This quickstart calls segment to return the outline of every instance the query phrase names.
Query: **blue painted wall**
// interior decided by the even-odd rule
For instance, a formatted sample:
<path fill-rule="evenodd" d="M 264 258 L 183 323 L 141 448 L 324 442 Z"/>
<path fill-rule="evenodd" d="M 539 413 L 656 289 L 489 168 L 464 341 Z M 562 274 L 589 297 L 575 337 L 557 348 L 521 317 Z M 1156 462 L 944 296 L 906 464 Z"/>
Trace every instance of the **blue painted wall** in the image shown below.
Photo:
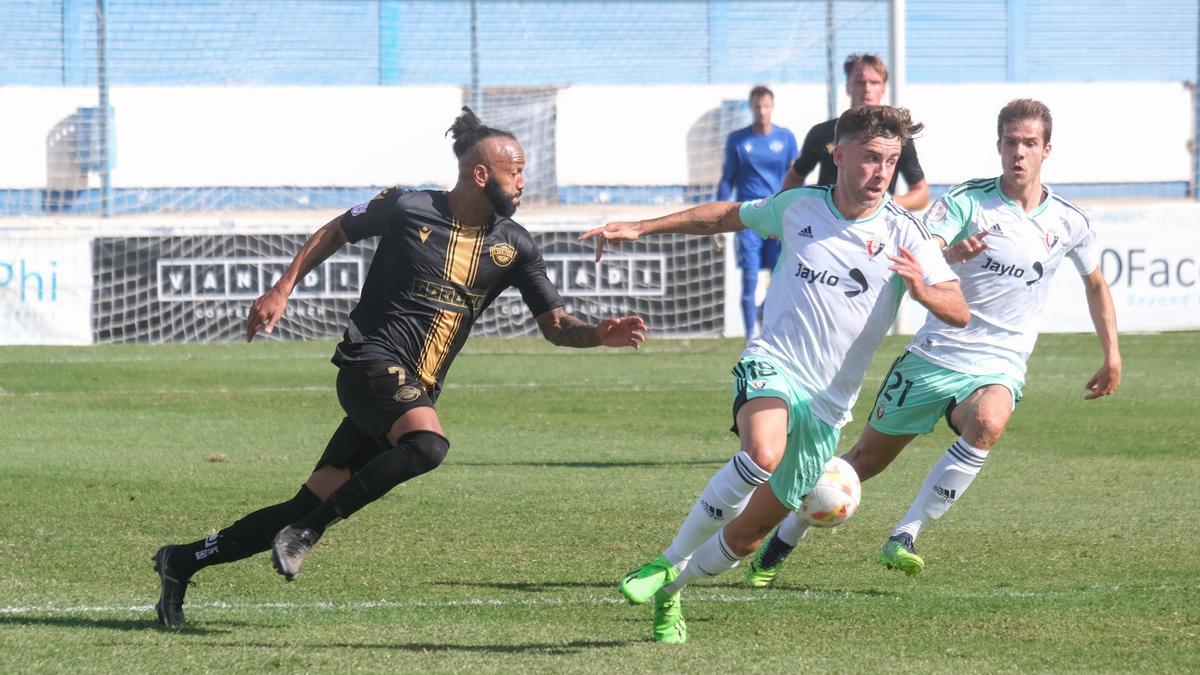
<path fill-rule="evenodd" d="M 206 85 L 229 84 L 312 85 L 462 85 L 470 81 L 470 0 L 108 0 L 109 70 L 112 85 Z M 704 0 L 602 2 L 598 0 L 479 0 L 480 78 L 484 86 L 553 86 L 571 84 L 682 84 L 824 82 L 825 2 Z M 1181 81 L 1195 78 L 1198 0 L 1041 2 L 1034 0 L 907 0 L 908 78 L 913 83 L 1129 80 Z M 94 85 L 96 69 L 95 0 L 4 0 L 0 5 L 0 85 Z M 836 57 L 855 51 L 887 52 L 887 3 L 873 0 L 835 4 Z"/>

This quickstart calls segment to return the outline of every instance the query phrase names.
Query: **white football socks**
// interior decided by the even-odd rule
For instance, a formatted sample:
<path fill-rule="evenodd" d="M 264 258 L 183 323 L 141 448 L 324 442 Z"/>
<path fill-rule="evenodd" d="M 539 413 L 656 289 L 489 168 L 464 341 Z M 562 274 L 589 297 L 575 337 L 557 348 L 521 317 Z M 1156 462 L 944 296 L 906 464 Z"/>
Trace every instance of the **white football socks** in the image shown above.
<path fill-rule="evenodd" d="M 674 582 L 664 588 L 661 592 L 667 595 L 676 593 L 689 583 L 697 578 L 704 577 L 711 577 L 734 568 L 743 560 L 733 552 L 725 541 L 723 530 L 719 530 L 696 550 L 689 563 L 680 572 Z"/>
<path fill-rule="evenodd" d="M 909 510 L 893 531 L 892 536 L 907 533 L 915 539 L 926 520 L 935 520 L 941 517 L 963 494 L 980 470 L 988 454 L 987 450 L 975 448 L 959 437 L 930 471 Z"/>
<path fill-rule="evenodd" d="M 781 523 L 778 528 L 776 535 L 782 542 L 792 547 L 796 546 L 806 535 L 810 526 L 802 520 L 796 512 L 791 512 L 787 516 Z"/>
<path fill-rule="evenodd" d="M 744 509 L 752 492 L 770 478 L 770 472 L 758 466 L 745 451 L 737 454 L 712 477 L 680 528 L 672 544 L 662 553 L 670 562 L 682 571 L 692 555 L 728 522 L 734 519 Z"/>

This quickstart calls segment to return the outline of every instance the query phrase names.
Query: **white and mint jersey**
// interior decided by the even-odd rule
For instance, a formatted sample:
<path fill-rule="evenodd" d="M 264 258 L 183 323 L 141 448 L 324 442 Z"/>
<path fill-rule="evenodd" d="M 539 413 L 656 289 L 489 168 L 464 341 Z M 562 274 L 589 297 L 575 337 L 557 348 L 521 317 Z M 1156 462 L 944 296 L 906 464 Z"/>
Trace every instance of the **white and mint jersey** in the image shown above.
<path fill-rule="evenodd" d="M 933 205 L 924 218 L 927 229 L 951 245 L 985 230 L 987 249 L 969 261 L 950 265 L 959 279 L 972 318 L 964 328 L 951 327 L 931 315 L 908 347 L 928 360 L 960 372 L 978 375 L 996 373 L 1007 375 L 1023 383 L 1027 360 L 1037 340 L 1037 326 L 1050 290 L 1050 282 L 1065 257 L 1070 259 L 1081 276 L 1091 273 L 1098 266 L 1098 249 L 1095 236 L 1084 213 L 1044 185 L 1046 197 L 1034 211 L 1027 213 L 1000 191 L 1000 178 L 972 180 L 955 187 Z"/>
<path fill-rule="evenodd" d="M 848 423 L 871 357 L 893 323 L 905 287 L 901 278 L 888 269 L 893 263 L 888 259 L 902 246 L 915 253 L 929 285 L 955 279 L 954 274 L 943 260 L 938 243 L 907 210 L 893 203 L 887 194 L 877 211 L 855 222 L 842 218 L 833 202 L 833 186 L 805 186 L 782 192 L 772 197 L 743 204 L 739 213 L 744 226 L 765 236 L 782 240 L 781 252 L 765 299 L 762 333 L 750 342 L 742 356 L 768 356 L 785 368 L 791 378 L 809 394 L 813 413 L 836 429 Z"/>

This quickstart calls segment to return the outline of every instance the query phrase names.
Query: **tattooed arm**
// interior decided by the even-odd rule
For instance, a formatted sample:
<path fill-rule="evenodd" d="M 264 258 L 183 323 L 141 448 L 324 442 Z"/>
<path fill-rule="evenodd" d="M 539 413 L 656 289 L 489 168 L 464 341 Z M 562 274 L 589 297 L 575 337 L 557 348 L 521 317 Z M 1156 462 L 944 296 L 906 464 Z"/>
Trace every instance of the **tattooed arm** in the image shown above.
<path fill-rule="evenodd" d="M 597 325 L 590 325 L 572 316 L 559 306 L 537 316 L 536 320 L 545 338 L 557 346 L 574 347 L 580 348 L 601 346 L 616 347 L 633 346 L 636 350 L 644 340 L 646 325 L 640 317 L 634 316 L 603 320 Z"/>

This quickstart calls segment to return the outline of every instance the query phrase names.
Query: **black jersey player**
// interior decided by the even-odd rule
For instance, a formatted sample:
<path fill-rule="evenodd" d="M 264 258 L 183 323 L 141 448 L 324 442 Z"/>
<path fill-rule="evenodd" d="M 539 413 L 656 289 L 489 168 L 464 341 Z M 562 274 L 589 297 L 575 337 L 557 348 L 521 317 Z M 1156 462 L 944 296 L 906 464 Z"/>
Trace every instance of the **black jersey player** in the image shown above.
<path fill-rule="evenodd" d="M 512 220 L 524 186 L 524 151 L 511 133 L 482 125 L 466 107 L 450 129 L 458 165 L 458 181 L 451 191 L 389 189 L 332 220 L 308 239 L 278 283 L 253 304 L 246 324 L 248 341 L 261 330 L 270 333 L 284 313 L 289 296 L 298 280 L 345 244 L 369 237 L 380 237 L 358 302 L 332 360 L 338 366 L 337 395 L 346 415 L 304 485 L 290 500 L 250 513 L 215 534 L 192 543 L 162 546 L 153 557 L 162 588 L 156 608 L 161 625 L 182 625 L 184 593 L 191 577 L 203 567 L 231 562 L 271 549 L 274 567 L 290 581 L 299 573 L 303 558 L 333 521 L 348 517 L 399 484 L 438 467 L 450 447 L 434 407 L 446 373 L 481 313 L 507 287 L 517 288 L 546 339 L 557 345 L 576 347 L 639 347 L 647 327 L 639 316 L 621 317 L 590 325 L 568 314 L 546 271 L 540 251 L 529 233 Z"/>

